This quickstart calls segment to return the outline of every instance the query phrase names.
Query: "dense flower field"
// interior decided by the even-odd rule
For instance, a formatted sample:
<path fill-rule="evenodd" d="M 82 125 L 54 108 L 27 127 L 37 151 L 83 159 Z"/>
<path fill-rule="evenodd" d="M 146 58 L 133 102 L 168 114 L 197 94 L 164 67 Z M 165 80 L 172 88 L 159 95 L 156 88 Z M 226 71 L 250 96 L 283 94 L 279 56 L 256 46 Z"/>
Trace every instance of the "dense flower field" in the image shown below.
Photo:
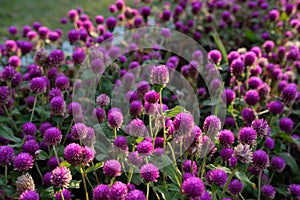
<path fill-rule="evenodd" d="M 122 0 L 117 0 L 109 9 L 112 17 L 89 16 L 80 8 L 72 10 L 59 22 L 70 28 L 67 33 L 44 26 L 38 22 L 22 27 L 11 26 L 0 49 L 0 199 L 36 200 L 41 199 L 68 200 L 72 199 L 117 200 L 170 199 L 197 199 L 201 200 L 218 199 L 300 199 L 299 153 L 300 149 L 300 42 L 300 1 L 232 0 L 221 1 L 213 0 L 175 0 L 163 1 L 139 0 L 131 8 Z"/>

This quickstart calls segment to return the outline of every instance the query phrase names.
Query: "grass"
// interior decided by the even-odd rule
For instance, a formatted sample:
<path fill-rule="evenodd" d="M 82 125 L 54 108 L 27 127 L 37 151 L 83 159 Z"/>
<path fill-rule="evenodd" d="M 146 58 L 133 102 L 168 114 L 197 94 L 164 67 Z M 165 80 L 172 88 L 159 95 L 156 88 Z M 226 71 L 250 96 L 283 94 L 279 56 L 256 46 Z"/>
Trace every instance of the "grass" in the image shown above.
<path fill-rule="evenodd" d="M 67 17 L 67 14 L 70 9 L 75 9 L 78 7 L 82 7 L 85 13 L 86 13 L 92 18 L 97 15 L 102 15 L 107 17 L 110 13 L 109 14 L 108 8 L 110 4 L 115 2 L 115 0 L 0 0 L 0 41 L 8 35 L 7 30 L 9 26 L 13 25 L 17 26 L 20 32 L 24 25 L 32 25 L 33 22 L 38 21 L 43 25 L 53 30 L 57 28 L 61 28 L 64 32 L 68 30 L 71 26 L 71 24 L 65 25 L 60 24 L 60 17 Z"/>

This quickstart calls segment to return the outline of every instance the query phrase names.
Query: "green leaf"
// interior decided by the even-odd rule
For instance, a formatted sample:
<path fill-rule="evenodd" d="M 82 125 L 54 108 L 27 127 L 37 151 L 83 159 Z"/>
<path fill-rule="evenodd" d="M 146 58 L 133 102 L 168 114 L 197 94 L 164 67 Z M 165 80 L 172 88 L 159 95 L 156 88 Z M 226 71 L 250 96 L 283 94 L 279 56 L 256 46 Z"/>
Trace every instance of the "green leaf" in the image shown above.
<path fill-rule="evenodd" d="M 40 193 L 40 198 L 43 199 L 53 199 L 54 195 L 54 190 L 52 185 L 51 187 L 50 187 L 46 189 L 42 187 L 38 188 L 38 191 L 42 191 Z"/>
<path fill-rule="evenodd" d="M 221 52 L 222 54 L 223 59 L 227 62 L 225 63 L 228 63 L 227 54 L 226 48 L 225 47 L 220 37 L 219 36 L 218 32 L 214 29 L 213 32 L 212 37 L 213 35 L 214 41 L 216 44 L 216 45 Z"/>
<path fill-rule="evenodd" d="M 49 156 L 45 151 L 41 150 L 40 151 L 37 157 L 37 160 L 47 160 Z"/>
<path fill-rule="evenodd" d="M 66 161 L 62 161 L 60 164 L 60 166 L 70 167 L 72 165 L 70 163 Z"/>
<path fill-rule="evenodd" d="M 9 118 L 4 116 L 0 116 L 0 123 L 8 122 L 10 119 Z"/>
<path fill-rule="evenodd" d="M 185 108 L 184 108 L 180 106 L 177 106 L 173 108 L 164 112 L 164 115 L 167 117 L 174 117 L 178 114 L 182 112 L 186 112 Z"/>
<path fill-rule="evenodd" d="M 163 199 L 167 200 L 171 199 L 170 194 L 166 187 L 161 185 L 157 186 L 156 187 L 155 185 L 154 190 L 159 192 L 162 196 Z"/>
<path fill-rule="evenodd" d="M 138 144 L 144 140 L 144 138 L 142 137 L 140 137 L 138 138 L 134 141 Z"/>
<path fill-rule="evenodd" d="M 1 125 L 0 128 L 0 135 L 4 138 L 11 141 L 18 143 L 22 142 L 21 141 L 21 139 L 14 136 L 14 135 L 13 131 L 9 128 L 5 126 Z"/>
<path fill-rule="evenodd" d="M 244 29 L 244 34 L 246 38 L 253 42 L 261 42 L 262 40 L 259 36 L 255 34 L 256 33 L 250 30 L 246 29 L 245 31 Z"/>
<path fill-rule="evenodd" d="M 86 174 L 91 172 L 95 171 L 100 168 L 103 167 L 103 162 L 98 162 L 100 163 L 96 163 L 95 166 L 91 166 L 86 169 L 85 172 Z"/>
<path fill-rule="evenodd" d="M 231 173 L 231 170 L 228 168 L 221 166 L 215 166 L 212 164 L 211 164 L 206 167 L 209 169 L 220 169 L 224 171 L 229 174 Z"/>
<path fill-rule="evenodd" d="M 77 181 L 76 180 L 72 180 L 70 183 L 68 188 L 76 188 L 76 189 L 80 188 L 80 186 L 81 180 Z"/>
<path fill-rule="evenodd" d="M 272 137 L 279 137 L 285 140 L 290 143 L 294 143 L 295 142 L 291 137 L 289 134 L 283 133 L 279 133 L 277 134 L 276 134 Z"/>
<path fill-rule="evenodd" d="M 256 187 L 255 183 L 251 182 L 244 172 L 240 171 L 236 171 L 235 176 L 240 180 L 244 183 L 242 184 L 248 185 L 255 189 Z"/>
<path fill-rule="evenodd" d="M 159 93 L 165 86 L 161 85 L 155 84 L 153 87 L 155 91 Z"/>
<path fill-rule="evenodd" d="M 290 166 L 292 173 L 293 174 L 295 175 L 298 174 L 298 168 L 297 163 L 293 157 L 288 153 L 280 153 L 279 156 L 281 156 L 286 162 L 286 164 Z"/>

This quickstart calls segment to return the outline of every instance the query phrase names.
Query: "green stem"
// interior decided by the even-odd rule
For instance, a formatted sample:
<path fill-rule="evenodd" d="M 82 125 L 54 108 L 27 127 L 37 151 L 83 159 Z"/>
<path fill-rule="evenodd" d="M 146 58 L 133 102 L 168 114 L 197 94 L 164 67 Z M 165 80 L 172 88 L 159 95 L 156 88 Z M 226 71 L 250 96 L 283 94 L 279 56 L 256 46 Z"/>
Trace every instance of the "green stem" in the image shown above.
<path fill-rule="evenodd" d="M 7 176 L 8 168 L 6 164 L 5 166 L 5 172 L 4 176 L 5 186 L 7 186 L 8 180 L 7 181 Z"/>
<path fill-rule="evenodd" d="M 80 167 L 80 171 L 82 178 L 85 192 L 86 200 L 89 200 L 88 192 L 86 184 L 84 172 L 82 168 L 83 167 Z"/>
<path fill-rule="evenodd" d="M 97 172 L 95 170 L 93 173 L 96 179 L 98 186 L 100 184 L 97 174 Z M 93 160 L 92 163 L 93 168 L 95 166 Z"/>
<path fill-rule="evenodd" d="M 275 171 L 273 171 L 271 175 L 269 180 L 269 184 L 271 184 L 273 178 L 275 173 Z"/>
<path fill-rule="evenodd" d="M 130 184 L 132 177 L 133 172 L 133 168 L 131 164 L 130 163 L 130 167 L 128 175 L 128 179 L 127 183 Z"/>
<path fill-rule="evenodd" d="M 148 200 L 149 198 L 149 188 L 150 186 L 148 182 L 147 184 L 147 188 L 146 199 Z"/>
<path fill-rule="evenodd" d="M 201 167 L 201 173 L 200 178 L 202 179 L 205 171 L 206 157 L 207 156 L 205 156 L 202 162 Z"/>
<path fill-rule="evenodd" d="M 17 131 L 18 133 L 18 129 L 13 119 L 9 113 L 7 108 L 5 104 L 4 106 L 4 109 L 6 114 L 10 119 L 10 121 L 12 125 L 16 132 Z"/>
<path fill-rule="evenodd" d="M 222 198 L 224 197 L 230 183 L 232 178 L 233 178 L 233 177 L 235 173 L 234 169 L 229 176 L 224 189 L 223 189 L 220 199 L 224 199 Z"/>
<path fill-rule="evenodd" d="M 153 138 L 153 134 L 152 125 L 152 119 L 150 114 L 149 117 L 149 124 L 150 134 L 151 138 Z M 153 142 L 154 142 L 154 141 L 153 140 Z"/>
<path fill-rule="evenodd" d="M 34 99 L 34 104 L 32 109 L 31 118 L 30 116 L 30 121 L 31 123 L 33 118 L 35 107 L 36 107 L 37 97 L 36 95 Z"/>
<path fill-rule="evenodd" d="M 93 187 L 88 177 L 87 178 L 87 174 L 85 174 L 85 177 L 88 183 L 92 190 L 93 190 Z"/>
<path fill-rule="evenodd" d="M 240 196 L 242 200 L 245 200 L 241 193 L 239 193 L 239 197 Z"/>
<path fill-rule="evenodd" d="M 35 166 L 39 174 L 41 179 L 43 179 L 43 177 L 38 165 L 36 161 L 35 162 Z"/>
<path fill-rule="evenodd" d="M 63 190 L 60 191 L 61 199 L 64 200 L 63 191 L 62 193 Z"/>
<path fill-rule="evenodd" d="M 261 199 L 260 195 L 261 197 L 261 182 L 262 170 L 260 170 L 258 180 L 258 198 L 256 199 L 260 200 Z"/>
<path fill-rule="evenodd" d="M 58 166 L 59 164 L 59 160 L 58 156 L 55 145 L 53 145 L 53 149 L 57 162 Z"/>
<path fill-rule="evenodd" d="M 117 129 L 115 128 L 113 129 L 114 133 L 114 137 L 116 140 L 117 134 Z"/>

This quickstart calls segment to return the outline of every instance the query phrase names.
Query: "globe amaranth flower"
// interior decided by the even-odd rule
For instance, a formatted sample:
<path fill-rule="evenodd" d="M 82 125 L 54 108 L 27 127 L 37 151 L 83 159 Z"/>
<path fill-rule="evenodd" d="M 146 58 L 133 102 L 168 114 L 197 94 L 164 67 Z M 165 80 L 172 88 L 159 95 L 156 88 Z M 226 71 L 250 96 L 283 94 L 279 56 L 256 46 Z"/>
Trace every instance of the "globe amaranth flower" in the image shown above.
<path fill-rule="evenodd" d="M 228 130 L 224 129 L 226 130 L 221 130 L 219 136 L 219 140 L 220 144 L 224 146 L 228 146 L 234 143 L 234 133 L 233 135 L 232 131 Z"/>
<path fill-rule="evenodd" d="M 211 115 L 207 117 L 206 116 L 203 126 L 203 130 L 204 132 L 207 136 L 212 138 L 216 136 L 221 128 L 221 123 L 220 119 L 216 116 L 215 115 Z"/>
<path fill-rule="evenodd" d="M 254 167 L 261 170 L 269 166 L 269 157 L 267 153 L 264 151 L 262 150 L 258 150 L 253 153 L 253 160 L 252 158 L 253 162 L 252 163 Z"/>
<path fill-rule="evenodd" d="M 235 97 L 235 92 L 231 89 L 225 89 L 222 94 L 221 97 L 224 103 L 226 103 L 228 105 L 232 103 L 234 101 Z"/>
<path fill-rule="evenodd" d="M 214 64 L 220 64 L 220 63 L 222 59 L 222 55 L 220 51 L 218 50 L 210 50 L 212 51 L 208 52 L 208 59 L 212 60 Z"/>
<path fill-rule="evenodd" d="M 26 190 L 33 190 L 35 189 L 35 185 L 34 181 L 32 177 L 29 173 L 25 173 L 27 174 L 24 174 L 18 177 L 16 181 L 16 189 L 19 194 L 20 194 Z"/>
<path fill-rule="evenodd" d="M 271 150 L 274 149 L 275 145 L 275 141 L 270 137 L 267 137 L 265 143 L 264 142 L 264 147 Z"/>
<path fill-rule="evenodd" d="M 184 172 L 191 172 L 193 174 L 197 174 L 198 170 L 197 172 L 197 165 L 195 161 L 192 162 L 191 160 L 186 160 L 183 164 L 183 168 Z"/>
<path fill-rule="evenodd" d="M 248 84 L 249 88 L 256 89 L 260 87 L 258 86 L 261 86 L 263 82 L 262 81 L 259 77 L 253 76 L 248 79 Z"/>
<path fill-rule="evenodd" d="M 101 107 L 103 107 L 109 105 L 110 101 L 109 95 L 108 97 L 106 94 L 100 94 L 96 99 L 97 104 Z"/>
<path fill-rule="evenodd" d="M 128 189 L 126 184 L 123 183 L 118 181 L 119 182 L 115 182 L 111 187 L 109 193 L 109 199 L 112 200 L 125 200 L 126 197 L 128 193 Z"/>
<path fill-rule="evenodd" d="M 145 164 L 147 165 L 143 165 L 140 170 L 140 174 L 142 178 L 145 182 L 156 182 L 159 177 L 159 171 L 157 167 L 153 164 Z"/>
<path fill-rule="evenodd" d="M 205 177 L 208 184 L 214 184 L 220 186 L 224 186 L 228 179 L 226 172 L 220 169 L 212 169 L 214 170 L 209 170 L 206 175 Z"/>
<path fill-rule="evenodd" d="M 71 173 L 69 169 L 63 166 L 58 166 L 58 167 L 53 170 L 52 169 L 51 176 L 50 180 L 52 185 L 57 188 L 68 188 L 69 184 L 72 179 L 72 177 Z"/>
<path fill-rule="evenodd" d="M 95 150 L 92 148 L 85 146 L 86 147 L 82 147 L 81 152 L 81 162 L 83 165 L 87 165 L 94 159 L 95 155 Z"/>
<path fill-rule="evenodd" d="M 125 136 L 117 136 L 116 140 L 115 138 L 113 145 L 114 143 L 114 146 L 124 151 L 128 151 L 128 149 L 127 140 Z"/>
<path fill-rule="evenodd" d="M 32 156 L 28 153 L 19 153 L 14 159 L 14 168 L 19 171 L 26 171 L 30 169 L 31 168 L 32 168 L 34 160 L 33 160 Z"/>
<path fill-rule="evenodd" d="M 200 178 L 196 177 L 191 177 L 183 181 L 181 188 L 181 192 L 188 197 L 193 199 L 198 198 L 204 194 L 205 190 L 205 186 L 203 182 Z"/>
<path fill-rule="evenodd" d="M 298 184 L 291 184 L 290 186 L 289 184 L 288 191 L 289 193 L 292 198 L 294 198 L 299 199 L 300 197 L 300 185 Z"/>
<path fill-rule="evenodd" d="M 73 102 L 68 105 L 68 110 L 67 108 L 68 113 L 70 116 L 74 116 L 81 115 L 82 113 L 82 111 L 81 104 L 76 102 Z"/>
<path fill-rule="evenodd" d="M 58 163 L 57 160 L 57 158 L 54 156 L 50 158 L 49 159 L 47 162 L 47 166 L 52 170 L 56 168 L 62 161 L 59 157 L 58 159 Z"/>
<path fill-rule="evenodd" d="M 93 128 L 89 127 L 87 129 L 87 133 L 85 138 L 82 139 L 82 143 L 86 146 L 90 147 L 94 147 L 93 146 L 96 141 L 95 132 Z"/>
<path fill-rule="evenodd" d="M 239 142 L 243 144 L 247 144 L 251 146 L 256 144 L 257 134 L 257 133 L 253 128 L 249 127 L 245 127 L 241 129 L 238 134 L 238 138 Z"/>
<path fill-rule="evenodd" d="M 288 105 L 294 102 L 297 97 L 297 85 L 295 84 L 290 84 L 284 88 L 281 93 L 281 97 L 284 103 Z"/>
<path fill-rule="evenodd" d="M 240 180 L 236 179 L 235 179 L 231 181 L 228 187 L 228 191 L 233 195 L 237 195 L 241 192 L 243 188 L 243 184 Z"/>
<path fill-rule="evenodd" d="M 130 191 L 127 196 L 125 200 L 146 200 L 146 197 L 143 191 L 135 189 L 134 189 Z"/>
<path fill-rule="evenodd" d="M 154 147 L 153 149 L 153 145 L 151 141 L 143 140 L 145 141 L 140 142 L 136 147 L 137 150 L 139 154 L 143 154 L 148 155 L 152 153 L 153 153 Z"/>
<path fill-rule="evenodd" d="M 242 60 L 238 58 L 238 59 L 233 60 L 230 66 L 230 70 L 233 75 L 236 76 L 240 76 L 244 71 L 245 66 L 243 61 Z"/>
<path fill-rule="evenodd" d="M 39 66 L 43 67 L 48 65 L 48 55 L 45 49 L 41 48 L 37 50 L 34 57 L 35 64 Z"/>
<path fill-rule="evenodd" d="M 3 68 L 1 72 L 2 72 L 1 77 L 3 80 L 4 81 L 8 81 L 12 80 L 15 76 L 17 72 L 13 66 L 7 66 Z"/>
<path fill-rule="evenodd" d="M 141 114 L 143 109 L 142 103 L 140 101 L 136 100 L 134 102 L 133 100 L 130 104 L 130 109 L 129 107 L 130 112 L 133 116 L 137 116 Z"/>
<path fill-rule="evenodd" d="M 139 137 L 147 137 L 148 135 L 148 131 L 143 121 L 137 118 L 135 119 L 133 119 L 126 127 L 126 133 L 132 136 Z"/>
<path fill-rule="evenodd" d="M 281 130 L 288 133 L 292 131 L 293 130 L 294 122 L 293 123 L 292 119 L 288 118 L 281 118 L 279 121 L 279 126 Z"/>
<path fill-rule="evenodd" d="M 271 101 L 271 102 L 267 104 L 267 107 L 270 112 L 274 114 L 279 114 L 283 113 L 283 104 L 279 101 L 275 100 L 277 101 Z"/>
<path fill-rule="evenodd" d="M 204 193 L 200 198 L 200 200 L 212 200 L 212 197 L 210 193 L 206 191 Z M 224 198 L 221 200 L 230 200 L 232 199 L 228 199 Z"/>
<path fill-rule="evenodd" d="M 64 114 L 66 111 L 66 106 L 65 102 L 63 98 L 59 96 L 57 96 L 53 98 L 50 102 L 50 110 L 52 115 L 57 116 L 64 115 Z"/>
<path fill-rule="evenodd" d="M 19 200 L 39 200 L 39 195 L 36 191 L 32 190 L 27 190 L 25 191 L 20 195 Z"/>
<path fill-rule="evenodd" d="M 37 78 L 33 78 L 30 82 L 30 88 L 32 91 L 33 92 L 37 94 L 41 94 L 46 92 L 47 88 L 47 84 L 44 78 L 40 77 L 35 77 Z"/>
<path fill-rule="evenodd" d="M 284 159 L 283 158 L 279 156 L 276 156 L 272 158 L 270 164 L 271 168 L 276 172 L 280 173 L 281 172 L 285 169 L 286 165 L 286 163 Z"/>
<path fill-rule="evenodd" d="M 256 105 L 259 101 L 260 97 L 259 99 L 259 95 L 257 91 L 255 90 L 250 90 L 246 92 L 244 99 L 245 101 L 248 105 L 252 106 Z"/>
<path fill-rule="evenodd" d="M 256 115 L 253 109 L 249 108 L 244 108 L 242 111 L 241 116 L 242 114 L 242 117 L 247 123 L 248 124 L 250 125 L 251 124 L 254 119 L 255 121 Z"/>
<path fill-rule="evenodd" d="M 273 186 L 269 185 L 264 185 L 263 187 L 262 185 L 261 191 L 262 197 L 264 197 L 266 199 L 271 200 L 275 199 L 276 191 Z"/>
<path fill-rule="evenodd" d="M 241 162 L 247 164 L 251 162 L 252 162 L 252 156 L 253 156 L 250 146 L 246 144 L 245 145 L 241 144 L 238 144 L 234 149 L 234 157 L 236 158 Z"/>
<path fill-rule="evenodd" d="M 56 88 L 52 88 L 49 92 L 49 99 L 51 103 L 51 100 L 55 97 L 63 97 L 62 91 L 60 89 Z"/>
<path fill-rule="evenodd" d="M 87 133 L 87 129 L 88 130 L 86 125 L 82 123 L 76 123 L 72 126 L 71 131 L 71 135 L 72 139 L 76 140 L 80 140 L 86 137 Z"/>
<path fill-rule="evenodd" d="M 244 54 L 244 60 L 245 66 L 252 66 L 255 62 L 257 59 L 257 57 L 255 53 L 251 51 L 249 52 L 248 52 Z"/>
<path fill-rule="evenodd" d="M 154 90 L 150 90 L 152 91 L 148 91 L 144 96 L 144 100 L 150 103 L 157 103 L 160 97 L 160 96 L 161 95 Z"/>
<path fill-rule="evenodd" d="M 105 120 L 106 116 L 106 113 L 104 108 L 95 108 L 93 112 L 93 115 L 96 119 L 97 117 L 98 122 L 101 123 Z"/>
<path fill-rule="evenodd" d="M 163 85 L 165 86 L 169 81 L 169 72 L 168 68 L 164 65 L 159 65 L 161 66 L 155 66 L 152 68 L 151 75 L 151 83 L 154 84 Z"/>
<path fill-rule="evenodd" d="M 50 65 L 50 66 L 54 66 L 57 67 L 61 65 L 62 65 L 62 64 L 64 60 L 64 55 L 63 51 L 57 49 L 55 50 L 54 50 L 50 53 L 48 57 L 48 61 Z"/>
<path fill-rule="evenodd" d="M 135 152 L 129 152 L 128 157 L 128 159 L 127 157 L 129 163 L 134 165 L 139 166 L 141 165 L 143 161 L 143 157 L 139 156 L 137 151 L 133 151 Z"/>
<path fill-rule="evenodd" d="M 80 164 L 81 162 L 81 146 L 78 144 L 72 143 L 68 145 L 65 148 L 64 153 L 64 157 L 70 164 L 75 166 Z"/>
<path fill-rule="evenodd" d="M 9 101 L 10 95 L 10 91 L 8 87 L 6 86 L 0 86 L 0 106 L 1 104 L 5 104 Z"/>
<path fill-rule="evenodd" d="M 54 127 L 50 127 L 52 128 L 49 128 L 45 131 L 44 136 L 44 141 L 50 146 L 54 145 L 58 145 L 61 141 L 62 140 L 62 136 L 61 132 L 58 128 Z"/>
<path fill-rule="evenodd" d="M 29 139 L 31 140 L 26 140 L 23 145 L 22 148 L 23 152 L 29 153 L 30 155 L 35 156 L 35 154 L 39 149 L 39 145 L 35 139 Z"/>
<path fill-rule="evenodd" d="M 220 151 L 220 153 L 219 153 L 221 158 L 223 159 L 221 160 L 227 161 L 232 157 L 234 150 L 232 148 L 226 147 L 224 149 L 223 147 Z"/>
<path fill-rule="evenodd" d="M 173 121 L 173 125 L 176 131 L 181 135 L 186 135 L 190 134 L 193 128 L 194 124 L 194 120 L 193 116 L 189 113 L 188 113 L 183 112 L 176 115 Z"/>
<path fill-rule="evenodd" d="M 65 189 L 63 189 L 62 192 L 56 192 L 55 195 L 55 200 L 62 200 L 62 194 L 64 198 L 64 200 L 71 200 L 71 192 L 69 190 Z"/>
<path fill-rule="evenodd" d="M 121 165 L 119 161 L 115 160 L 109 160 L 105 162 L 103 169 L 103 173 L 106 175 L 110 177 L 114 177 L 122 175 L 121 174 Z"/>
<path fill-rule="evenodd" d="M 14 149 L 12 147 L 8 146 L 0 146 L 0 166 L 4 166 L 9 164 L 13 161 L 14 157 Z"/>
<path fill-rule="evenodd" d="M 75 65 L 79 65 L 82 64 L 85 58 L 85 54 L 84 51 L 80 50 L 76 50 L 74 53 L 73 51 L 72 58 Z"/>
<path fill-rule="evenodd" d="M 56 77 L 55 82 L 55 87 L 60 89 L 61 91 L 68 90 L 70 86 L 70 83 L 69 78 L 64 75 L 59 75 L 61 76 Z"/>
<path fill-rule="evenodd" d="M 269 135 L 269 126 L 266 120 L 264 119 L 257 119 L 252 122 L 251 126 L 256 132 L 258 137 L 265 137 Z"/>
<path fill-rule="evenodd" d="M 102 184 L 98 185 L 98 186 L 94 188 L 93 193 L 93 200 L 109 200 L 109 193 L 110 189 L 108 185 Z"/>
<path fill-rule="evenodd" d="M 120 128 L 123 122 L 123 116 L 121 111 L 119 110 L 121 109 L 115 108 L 111 108 L 108 113 L 107 120 L 108 118 L 108 124 L 110 128 Z"/>

